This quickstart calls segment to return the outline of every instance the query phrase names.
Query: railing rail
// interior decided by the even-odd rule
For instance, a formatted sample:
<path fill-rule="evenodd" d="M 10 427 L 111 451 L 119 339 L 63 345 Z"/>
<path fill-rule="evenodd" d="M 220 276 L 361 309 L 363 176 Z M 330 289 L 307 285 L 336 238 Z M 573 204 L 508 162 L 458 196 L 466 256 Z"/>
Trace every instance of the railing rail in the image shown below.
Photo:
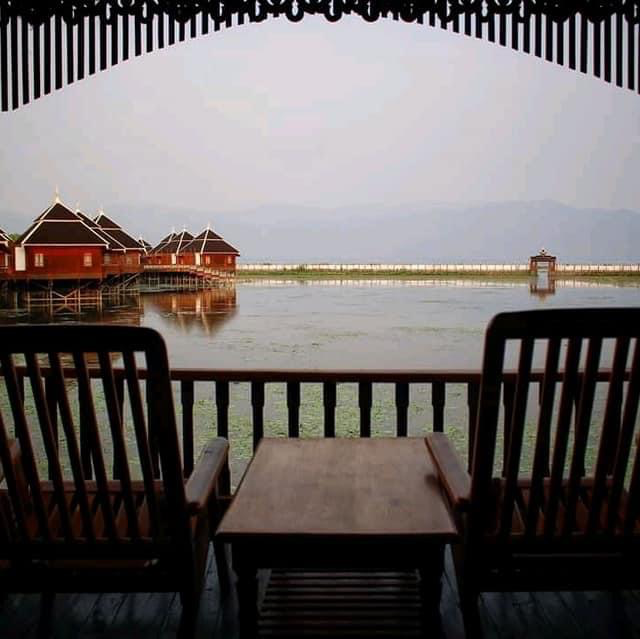
<path fill-rule="evenodd" d="M 467 424 L 468 431 L 467 452 L 470 460 L 475 438 L 476 416 L 480 389 L 481 375 L 478 370 L 363 370 L 213 369 L 175 368 L 171 372 L 171 379 L 175 384 L 182 411 L 182 442 L 184 471 L 186 475 L 191 473 L 196 455 L 194 425 L 195 383 L 212 385 L 214 390 L 217 436 L 230 438 L 230 383 L 249 383 L 252 420 L 252 442 L 254 451 L 264 434 L 265 386 L 269 384 L 286 384 L 287 437 L 300 437 L 301 384 L 322 384 L 323 436 L 336 437 L 337 387 L 341 384 L 357 384 L 360 437 L 370 437 L 372 433 L 373 390 L 375 385 L 394 384 L 394 398 L 396 418 L 395 435 L 401 437 L 409 435 L 409 410 L 411 403 L 411 387 L 419 384 L 431 386 L 432 429 L 437 432 L 445 431 L 445 409 L 448 384 L 466 386 Z M 503 377 L 503 402 L 505 417 L 505 439 L 509 436 L 506 426 L 513 404 L 516 372 L 506 372 Z M 43 366 L 42 373 L 45 379 L 46 400 L 52 408 L 56 406 L 55 385 L 48 382 L 50 370 Z M 124 370 L 115 368 L 114 373 L 117 393 L 122 406 L 124 402 Z M 25 368 L 17 367 L 18 380 L 24 398 L 24 385 L 27 373 Z M 540 384 L 543 378 L 543 370 L 534 370 L 530 381 Z M 75 369 L 64 369 L 66 379 L 75 379 Z M 609 372 L 602 369 L 597 380 L 608 381 Z M 100 378 L 100 369 L 88 369 L 92 378 Z M 140 379 L 146 379 L 146 370 L 138 370 Z"/>

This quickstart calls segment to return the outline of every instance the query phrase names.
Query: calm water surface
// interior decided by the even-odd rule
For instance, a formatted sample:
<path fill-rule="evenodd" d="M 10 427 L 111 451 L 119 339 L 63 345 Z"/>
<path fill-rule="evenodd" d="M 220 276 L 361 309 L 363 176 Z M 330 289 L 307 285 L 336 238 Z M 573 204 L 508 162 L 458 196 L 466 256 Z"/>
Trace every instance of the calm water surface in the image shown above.
<path fill-rule="evenodd" d="M 102 321 L 137 324 L 157 328 L 167 341 L 172 367 L 250 368 L 259 367 L 323 368 L 476 368 L 480 366 L 484 331 L 489 319 L 499 311 L 539 308 L 640 305 L 640 287 L 584 283 L 559 283 L 554 294 L 532 294 L 529 283 L 454 280 L 444 281 L 311 281 L 263 281 L 239 282 L 235 289 L 185 293 L 162 293 L 146 294 L 126 304 L 81 316 L 82 321 Z M 49 315 L 4 307 L 0 314 L 3 323 L 19 321 L 51 321 Z M 78 316 L 57 312 L 54 316 L 55 321 L 78 321 Z"/>

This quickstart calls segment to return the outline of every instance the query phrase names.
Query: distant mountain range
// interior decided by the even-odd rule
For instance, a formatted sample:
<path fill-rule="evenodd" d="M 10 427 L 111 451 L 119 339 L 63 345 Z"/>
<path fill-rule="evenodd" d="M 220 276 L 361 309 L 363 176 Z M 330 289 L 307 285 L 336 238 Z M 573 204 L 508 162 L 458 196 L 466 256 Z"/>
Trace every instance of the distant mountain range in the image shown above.
<path fill-rule="evenodd" d="M 563 262 L 640 262 L 640 212 L 627 210 L 581 209 L 551 201 L 515 201 L 461 205 L 434 202 L 393 206 L 372 205 L 327 209 L 289 205 L 271 205 L 243 211 L 228 212 L 186 209 L 164 205 L 113 203 L 104 210 L 135 236 L 142 235 L 153 244 L 174 228 L 180 231 L 184 225 L 193 233 L 199 232 L 210 222 L 213 228 L 238 249 L 244 262 L 394 262 L 398 263 L 467 262 L 522 262 L 543 246 Z M 41 211 L 22 212 L 0 212 L 0 227 L 9 233 L 22 232 Z"/>

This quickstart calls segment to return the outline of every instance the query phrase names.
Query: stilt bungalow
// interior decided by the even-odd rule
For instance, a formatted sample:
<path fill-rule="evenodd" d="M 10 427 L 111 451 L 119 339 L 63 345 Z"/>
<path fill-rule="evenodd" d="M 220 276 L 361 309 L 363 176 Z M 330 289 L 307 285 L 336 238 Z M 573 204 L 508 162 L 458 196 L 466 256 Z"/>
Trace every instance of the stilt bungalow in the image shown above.
<path fill-rule="evenodd" d="M 203 231 L 194 240 L 184 247 L 183 252 L 185 256 L 189 255 L 191 260 L 190 264 L 200 265 L 220 270 L 235 272 L 236 259 L 239 255 L 238 250 L 231 245 L 209 227 Z"/>
<path fill-rule="evenodd" d="M 13 243 L 11 239 L 4 230 L 0 229 L 0 273 L 4 276 L 10 272 L 11 272 L 13 264 Z"/>
<path fill-rule="evenodd" d="M 44 211 L 15 243 L 14 256 L 14 274 L 17 279 L 38 280 L 68 280 L 101 279 L 103 275 L 102 267 L 104 254 L 108 247 L 108 243 L 103 236 L 97 233 L 80 217 L 73 211 L 62 203 L 57 196 L 52 205 Z"/>
<path fill-rule="evenodd" d="M 100 211 L 93 221 L 103 235 L 110 239 L 109 247 L 104 256 L 105 274 L 120 274 L 137 273 L 142 270 L 141 257 L 144 253 L 144 248 L 117 223 Z"/>
<path fill-rule="evenodd" d="M 170 253 L 165 253 L 164 249 L 172 242 L 175 236 L 175 231 L 172 231 L 169 235 L 165 236 L 151 251 L 147 259 L 147 263 L 155 265 L 171 265 Z"/>
<path fill-rule="evenodd" d="M 194 239 L 193 235 L 185 229 L 179 233 L 173 233 L 165 243 L 164 239 L 154 251 L 154 256 L 158 261 L 154 261 L 153 264 L 172 265 L 186 265 L 194 263 L 184 259 L 184 254 L 181 254 L 182 249 Z"/>
<path fill-rule="evenodd" d="M 144 253 L 141 257 L 141 258 L 145 258 L 146 256 L 150 255 L 153 249 L 152 245 L 143 238 L 141 236 L 138 238 L 138 242 L 143 249 Z"/>

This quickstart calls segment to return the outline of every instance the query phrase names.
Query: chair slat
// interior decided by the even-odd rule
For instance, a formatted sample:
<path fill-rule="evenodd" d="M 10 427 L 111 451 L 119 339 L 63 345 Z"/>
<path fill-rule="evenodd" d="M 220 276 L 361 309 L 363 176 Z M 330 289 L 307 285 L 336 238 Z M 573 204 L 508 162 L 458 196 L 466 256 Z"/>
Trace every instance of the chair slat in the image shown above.
<path fill-rule="evenodd" d="M 573 410 L 575 393 L 578 381 L 578 371 L 582 342 L 580 338 L 569 338 L 568 344 L 563 373 L 564 373 L 558 415 L 552 462 L 549 495 L 545 512 L 544 536 L 548 539 L 554 535 L 556 530 L 556 522 L 560 501 L 560 497 L 571 424 L 571 418 Z"/>
<path fill-rule="evenodd" d="M 612 474 L 612 483 L 608 503 L 607 531 L 610 535 L 615 533 L 617 525 L 617 516 L 620 509 L 621 498 L 624 490 L 624 482 L 628 467 L 629 458 L 637 416 L 640 397 L 640 339 L 636 339 L 630 372 L 620 431 Z"/>
<path fill-rule="evenodd" d="M 530 380 L 534 342 L 533 338 L 524 338 L 521 344 L 513 404 L 513 409 L 509 422 L 510 439 L 508 448 L 505 447 L 506 477 L 500 526 L 500 534 L 505 540 L 511 531 L 512 520 L 517 490 L 518 473 L 520 462 Z"/>
<path fill-rule="evenodd" d="M 114 457 L 118 462 L 117 466 L 119 470 L 124 505 L 129 525 L 129 535 L 135 539 L 139 538 L 138 524 L 132 489 L 129 464 L 124 437 L 124 429 L 119 399 L 114 377 L 110 354 L 104 351 L 99 351 L 98 355 L 107 409 L 108 419 L 112 436 Z"/>
<path fill-rule="evenodd" d="M 95 540 L 95 533 L 93 528 L 88 496 L 86 488 L 81 455 L 65 385 L 62 366 L 59 353 L 51 352 L 48 356 L 51 369 L 49 380 L 53 387 L 60 411 L 62 425 L 65 436 L 78 503 L 84 528 L 84 536 L 91 540 Z"/>
<path fill-rule="evenodd" d="M 581 479 L 584 474 L 584 463 L 590 425 L 602 344 L 602 337 L 593 337 L 589 339 L 585 369 L 583 373 L 572 457 L 567 498 L 567 515 L 564 522 L 563 534 L 567 535 L 571 533 L 575 524 L 575 508 L 579 498 L 580 485 Z"/>
<path fill-rule="evenodd" d="M 108 483 L 105 464 L 93 398 L 90 379 L 84 352 L 74 352 L 73 356 L 77 376 L 80 402 L 83 407 L 82 413 L 84 420 L 81 424 L 81 429 L 86 429 L 98 490 L 95 501 L 99 505 L 104 523 L 104 534 L 115 542 L 117 538 L 114 515 L 109 498 Z M 95 529 L 97 536 L 99 532 L 97 524 Z"/>
<path fill-rule="evenodd" d="M 8 395 L 17 437 L 20 445 L 24 471 L 31 493 L 41 536 L 47 541 L 51 541 L 51 534 L 48 523 L 40 486 L 40 482 L 30 434 L 23 405 L 24 390 L 20 391 L 15 368 L 12 357 L 5 353 L 0 353 L 0 361 Z"/>
<path fill-rule="evenodd" d="M 532 469 L 530 494 L 526 517 L 525 530 L 526 534 L 532 537 L 536 533 L 543 496 L 544 479 L 549 473 L 549 462 L 551 443 L 551 428 L 561 343 L 560 338 L 551 338 L 548 344 L 545 363 L 544 376 L 540 386 L 541 394 L 533 465 Z"/>
<path fill-rule="evenodd" d="M 54 495 L 59 512 L 62 531 L 67 541 L 73 540 L 70 516 L 64 493 L 62 470 L 60 464 L 58 447 L 51 423 L 49 408 L 45 395 L 43 381 L 35 354 L 31 352 L 24 354 L 28 373 L 30 379 L 33 396 L 48 464 L 49 471 L 54 487 Z M 51 530 L 52 533 L 55 539 L 55 531 Z"/>
<path fill-rule="evenodd" d="M 613 461 L 619 437 L 624 377 L 629 350 L 630 338 L 621 336 L 616 342 L 603 422 L 600 437 L 595 474 L 595 481 L 592 496 L 587 531 L 588 535 L 595 533 L 599 527 L 601 509 L 607 490 L 606 486 L 607 478 L 613 466 Z"/>
<path fill-rule="evenodd" d="M 159 511 L 154 484 L 154 473 L 151 450 L 149 443 L 139 382 L 137 368 L 134 355 L 131 351 L 126 351 L 123 355 L 126 379 L 129 396 L 138 452 L 142 471 L 147 505 L 152 535 L 157 538 L 160 532 L 159 517 Z"/>

